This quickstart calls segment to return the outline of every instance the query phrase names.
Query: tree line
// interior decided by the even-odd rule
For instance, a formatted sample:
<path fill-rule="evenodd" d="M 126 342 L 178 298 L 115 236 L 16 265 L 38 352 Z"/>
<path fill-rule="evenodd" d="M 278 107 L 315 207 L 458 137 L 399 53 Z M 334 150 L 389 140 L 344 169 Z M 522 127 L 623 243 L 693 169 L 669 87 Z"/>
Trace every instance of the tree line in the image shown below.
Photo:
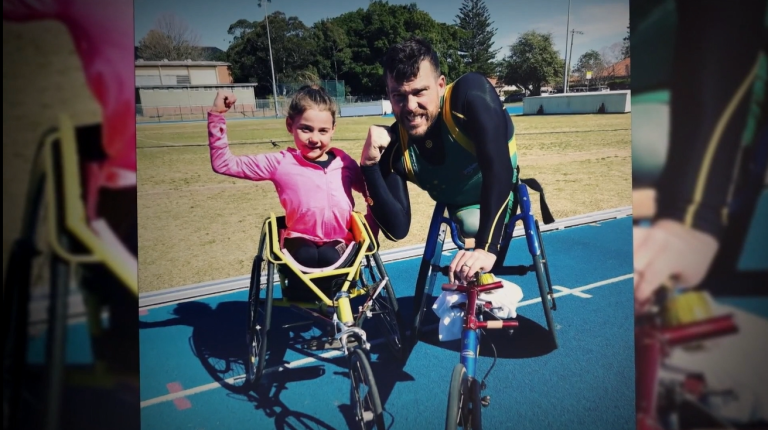
<path fill-rule="evenodd" d="M 562 80 L 565 62 L 555 47 L 552 34 L 532 31 L 523 32 L 501 60 L 495 60 L 501 48 L 494 48 L 493 38 L 497 31 L 483 0 L 464 0 L 452 24 L 438 22 L 414 3 L 407 5 L 394 5 L 382 0 L 373 0 L 366 8 L 344 13 L 336 17 L 320 20 L 309 26 L 296 17 L 277 10 L 268 15 L 269 41 L 267 37 L 267 21 L 241 19 L 231 24 L 226 32 L 232 37 L 226 51 L 211 55 L 198 45 L 197 36 L 180 20 L 166 15 L 161 17 L 155 27 L 139 42 L 138 53 L 144 60 L 214 60 L 230 62 L 235 83 L 256 83 L 256 97 L 270 97 L 273 92 L 269 47 L 271 41 L 275 77 L 281 90 L 281 83 L 301 83 L 327 80 L 344 82 L 346 95 L 363 96 L 382 96 L 385 92 L 381 61 L 388 47 L 413 34 L 429 40 L 438 52 L 441 68 L 449 82 L 468 72 L 479 72 L 488 77 L 496 77 L 499 85 L 516 85 L 532 95 L 538 95 L 542 87 Z M 612 53 L 591 51 L 589 58 L 581 57 L 573 70 L 614 62 L 630 54 L 622 50 L 622 42 L 616 42 Z M 626 36 L 624 45 L 629 46 Z"/>

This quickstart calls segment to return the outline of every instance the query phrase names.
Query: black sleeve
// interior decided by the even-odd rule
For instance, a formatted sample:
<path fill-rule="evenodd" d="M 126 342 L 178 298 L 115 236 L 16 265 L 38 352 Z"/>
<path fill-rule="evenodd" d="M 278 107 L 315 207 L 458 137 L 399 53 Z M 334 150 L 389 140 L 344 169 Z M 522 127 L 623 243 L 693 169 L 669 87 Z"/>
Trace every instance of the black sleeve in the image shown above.
<path fill-rule="evenodd" d="M 384 234 L 389 240 L 398 241 L 406 237 L 409 231 L 411 219 L 411 209 L 406 179 L 401 158 L 402 152 L 397 135 L 397 124 L 391 127 L 394 137 L 377 164 L 370 166 L 360 165 L 370 199 L 368 205 L 374 218 Z"/>
<path fill-rule="evenodd" d="M 675 44 L 675 55 L 671 88 L 671 134 L 667 161 L 657 186 L 657 219 L 672 219 L 719 238 L 725 226 L 724 215 L 733 185 L 744 134 L 748 127 L 751 105 L 755 102 L 753 92 L 754 81 L 757 77 L 759 53 L 766 45 L 766 0 L 735 1 L 724 7 L 722 2 L 677 0 L 678 21 Z"/>
<path fill-rule="evenodd" d="M 482 74 L 468 73 L 455 82 L 451 97 L 451 103 L 459 117 L 459 125 L 474 142 L 479 165 L 483 179 L 480 200 L 480 214 L 479 229 L 475 239 L 475 247 L 494 254 L 498 254 L 503 231 L 506 211 L 512 189 L 513 169 L 508 143 L 514 133 L 514 127 L 510 117 L 504 109 L 497 93 L 488 80 Z"/>

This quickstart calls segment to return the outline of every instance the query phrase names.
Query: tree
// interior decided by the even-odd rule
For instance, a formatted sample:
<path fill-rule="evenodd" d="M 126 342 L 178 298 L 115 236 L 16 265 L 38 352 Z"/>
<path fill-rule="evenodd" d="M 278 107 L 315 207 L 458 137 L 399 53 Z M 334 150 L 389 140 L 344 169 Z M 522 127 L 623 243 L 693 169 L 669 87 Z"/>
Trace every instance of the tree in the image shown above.
<path fill-rule="evenodd" d="M 460 13 L 456 16 L 456 22 L 459 28 L 465 31 L 465 35 L 459 40 L 458 49 L 467 67 L 467 71 L 478 72 L 487 76 L 495 75 L 494 61 L 500 49 L 493 49 L 493 39 L 497 30 L 491 27 L 490 14 L 483 0 L 464 0 L 460 9 Z"/>
<path fill-rule="evenodd" d="M 343 28 L 338 25 L 331 20 L 327 19 L 323 19 L 314 24 L 312 28 L 317 48 L 317 68 L 320 76 L 338 80 L 339 74 L 345 71 L 352 56 L 351 50 L 349 46 L 349 40 Z"/>
<path fill-rule="evenodd" d="M 627 26 L 627 32 L 626 36 L 622 39 L 623 43 L 621 52 L 622 58 L 620 59 L 625 59 L 630 57 L 630 26 Z"/>
<path fill-rule="evenodd" d="M 147 61 L 177 61 L 192 60 L 197 61 L 205 59 L 205 54 L 199 45 L 199 35 L 190 29 L 186 22 L 172 14 L 163 14 L 156 20 L 154 28 L 149 31 L 146 36 L 139 41 L 138 52 L 139 57 Z"/>
<path fill-rule="evenodd" d="M 241 19 L 230 25 L 228 32 L 234 38 L 227 50 L 227 57 L 232 66 L 233 79 L 237 82 L 258 83 L 256 91 L 259 97 L 273 94 L 273 87 L 269 46 L 271 42 L 275 75 L 278 85 L 277 92 L 284 95 L 291 90 L 283 84 L 299 84 L 317 80 L 317 70 L 315 66 L 316 47 L 309 27 L 295 16 L 288 17 L 282 12 L 276 11 L 268 16 L 269 21 L 270 39 L 267 38 L 266 20 L 251 22 Z"/>
<path fill-rule="evenodd" d="M 522 34 L 510 48 L 509 54 L 503 61 L 499 70 L 503 83 L 507 85 L 516 85 L 527 90 L 530 96 L 536 96 L 540 95 L 542 87 L 561 78 L 561 74 L 565 64 L 559 53 L 554 47 L 553 37 L 551 33 L 542 33 L 531 30 Z"/>
<path fill-rule="evenodd" d="M 605 77 L 604 74 L 606 70 L 606 64 L 599 52 L 595 50 L 590 50 L 580 56 L 574 68 L 574 72 L 580 76 L 582 80 L 586 83 L 587 77 L 587 72 L 591 72 L 592 75 L 589 83 L 600 84 Z"/>

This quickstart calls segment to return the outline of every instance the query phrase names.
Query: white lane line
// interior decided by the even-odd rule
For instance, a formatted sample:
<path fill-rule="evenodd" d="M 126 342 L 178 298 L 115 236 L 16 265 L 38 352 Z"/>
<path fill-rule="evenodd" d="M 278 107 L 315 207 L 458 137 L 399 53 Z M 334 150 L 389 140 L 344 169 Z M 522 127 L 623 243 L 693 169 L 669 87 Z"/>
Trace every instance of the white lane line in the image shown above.
<path fill-rule="evenodd" d="M 588 294 L 573 290 L 565 287 L 559 286 L 553 286 L 552 289 L 558 291 L 564 292 L 581 298 L 591 298 L 592 296 Z"/>
<path fill-rule="evenodd" d="M 628 279 L 633 278 L 634 274 L 629 274 L 621 276 L 598 282 L 580 287 L 572 289 L 566 289 L 566 291 L 554 294 L 555 299 L 556 298 L 568 295 L 576 295 L 576 293 L 598 287 L 617 282 Z M 536 298 L 525 301 L 519 302 L 518 308 L 524 306 L 541 302 L 541 297 Z"/>
<path fill-rule="evenodd" d="M 140 402 L 142 408 L 166 402 L 222 387 L 221 382 L 213 382 L 208 384 L 161 396 Z M 569 295 L 579 296 L 580 292 L 632 278 L 634 274 L 629 274 L 571 289 L 562 288 L 564 291 L 554 294 L 555 298 Z M 286 368 L 293 368 L 313 362 L 318 361 L 318 358 L 310 357 L 302 359 L 279 366 L 274 367 L 264 370 L 265 374 L 277 371 L 281 371 Z M 338 356 L 344 353 L 337 350 L 327 352 L 319 355 L 319 357 L 328 358 Z M 224 383 L 231 384 L 241 381 L 245 378 L 245 374 L 224 380 Z M 517 308 L 541 302 L 541 297 L 521 302 Z M 377 339 L 369 342 L 372 345 L 382 343 L 385 339 Z M 425 328 L 425 330 L 435 329 L 438 325 L 433 325 Z"/>

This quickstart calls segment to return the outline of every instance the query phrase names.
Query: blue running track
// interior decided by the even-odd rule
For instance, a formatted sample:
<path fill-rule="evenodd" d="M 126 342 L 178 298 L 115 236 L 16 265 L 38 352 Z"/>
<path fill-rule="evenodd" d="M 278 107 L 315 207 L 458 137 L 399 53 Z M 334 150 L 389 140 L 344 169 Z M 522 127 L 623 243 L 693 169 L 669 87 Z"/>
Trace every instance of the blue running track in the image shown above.
<path fill-rule="evenodd" d="M 490 331 L 481 347 L 478 375 L 485 375 L 493 361 L 493 343 L 499 357 L 486 383 L 491 405 L 482 413 L 486 429 L 618 429 L 634 427 L 634 369 L 631 217 L 543 233 L 558 300 L 554 314 L 561 348 L 552 352 L 542 346 L 545 324 L 534 274 L 509 279 L 522 287 L 525 294 L 519 310 L 521 325 L 512 335 Z M 141 375 L 142 429 L 288 428 L 348 429 L 350 389 L 344 357 L 340 353 L 305 351 L 297 346 L 297 340 L 318 332 L 307 328 L 284 329 L 281 336 L 270 336 L 270 352 L 282 358 L 283 370 L 267 374 L 263 388 L 241 393 L 247 319 L 247 289 L 235 292 L 143 310 L 141 335 Z M 372 365 L 385 410 L 385 420 L 389 429 L 438 429 L 444 425 L 448 387 L 452 368 L 459 358 L 456 344 L 438 342 L 435 314 L 428 310 L 427 331 L 402 370 L 391 362 L 386 345 L 378 343 L 372 348 Z M 406 319 L 410 320 L 413 291 L 420 257 L 388 263 L 387 268 Z M 530 264 L 530 260 L 523 237 L 512 241 L 507 264 Z M 275 321 L 298 321 L 302 318 L 287 309 L 275 308 Z M 369 339 L 377 339 L 379 335 L 372 331 Z"/>

